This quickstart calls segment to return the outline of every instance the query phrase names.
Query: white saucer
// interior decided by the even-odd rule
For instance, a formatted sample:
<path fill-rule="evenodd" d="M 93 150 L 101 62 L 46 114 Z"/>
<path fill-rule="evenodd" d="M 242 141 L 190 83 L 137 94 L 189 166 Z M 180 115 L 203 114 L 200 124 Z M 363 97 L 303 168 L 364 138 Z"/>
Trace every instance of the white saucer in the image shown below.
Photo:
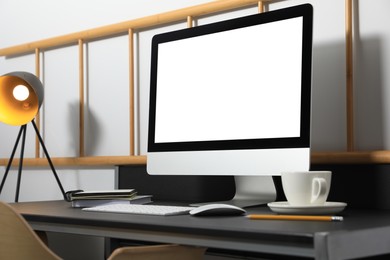
<path fill-rule="evenodd" d="M 341 202 L 327 202 L 326 201 L 324 205 L 318 205 L 296 206 L 292 206 L 286 201 L 282 201 L 278 202 L 272 202 L 267 204 L 271 209 L 273 211 L 277 213 L 286 214 L 312 214 L 316 215 L 321 214 L 333 214 L 341 212 L 347 205 L 347 203 Z"/>

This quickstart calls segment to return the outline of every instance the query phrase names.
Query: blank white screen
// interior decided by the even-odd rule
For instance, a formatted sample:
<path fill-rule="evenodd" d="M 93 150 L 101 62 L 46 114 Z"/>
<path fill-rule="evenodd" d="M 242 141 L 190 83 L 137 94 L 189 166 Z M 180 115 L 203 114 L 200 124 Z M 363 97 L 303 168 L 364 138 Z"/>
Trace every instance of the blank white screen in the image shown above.
<path fill-rule="evenodd" d="M 248 139 L 290 137 L 300 137 L 301 93 L 302 17 L 285 20 L 191 38 L 159 44 L 158 55 L 155 143 L 173 142 Z"/>

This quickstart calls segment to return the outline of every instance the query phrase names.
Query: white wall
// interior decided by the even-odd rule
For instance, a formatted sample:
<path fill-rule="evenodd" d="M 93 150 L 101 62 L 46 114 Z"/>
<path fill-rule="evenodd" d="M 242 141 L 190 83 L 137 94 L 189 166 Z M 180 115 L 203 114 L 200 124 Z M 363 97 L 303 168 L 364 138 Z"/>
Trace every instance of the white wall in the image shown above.
<path fill-rule="evenodd" d="M 41 0 L 37 1 L 15 0 L 1 0 L 0 5 L 0 48 L 11 46 L 133 19 L 144 16 L 202 3 L 209 0 L 180 0 L 171 1 L 121 0 L 109 1 L 105 0 L 63 1 Z M 358 149 L 390 149 L 389 127 L 390 122 L 387 118 L 390 110 L 387 104 L 390 60 L 390 27 L 386 25 L 387 11 L 390 7 L 390 2 L 385 0 L 355 0 L 355 51 L 356 145 Z M 312 148 L 317 151 L 332 150 L 345 150 L 346 144 L 345 81 L 345 43 L 344 20 L 345 8 L 343 0 L 319 1 L 288 0 L 269 5 L 270 10 L 308 2 L 314 6 L 313 99 Z M 92 42 L 86 45 L 87 74 L 85 84 L 88 95 L 86 102 L 86 155 L 125 155 L 129 153 L 127 49 L 127 36 L 121 36 L 110 39 Z M 53 50 L 42 53 L 42 80 L 45 86 L 45 100 L 42 110 L 43 135 L 51 157 L 78 156 L 78 82 L 77 45 Z M 154 33 L 186 27 L 186 22 L 162 28 L 143 31 L 136 34 L 137 58 L 139 65 L 136 69 L 138 123 L 137 153 L 146 154 L 150 44 L 150 40 Z M 110 188 L 114 186 L 114 169 L 58 169 L 66 190 L 81 188 Z M 36 189 L 34 183 L 52 182 L 51 172 L 45 169 L 25 170 L 26 177 L 22 179 L 21 200 L 50 199 L 62 197 L 56 187 L 48 184 L 46 189 Z M 34 54 L 14 57 L 0 57 L 0 75 L 11 71 L 20 70 L 34 72 Z M 0 157 L 7 158 L 14 144 L 18 128 L 0 124 Z M 255 13 L 255 7 L 197 20 L 199 24 Z M 34 131 L 29 127 L 27 139 L 26 156 L 34 156 Z M 13 190 L 8 183 L 0 199 L 13 200 Z M 31 182 L 26 182 L 30 174 Z"/>
<path fill-rule="evenodd" d="M 177 0 L 165 1 L 143 0 L 65 0 L 40 0 L 36 1 L 20 0 L 0 0 L 0 49 L 11 46 L 133 19 L 144 16 L 202 3 L 209 0 Z M 389 105 L 390 69 L 390 28 L 388 24 L 388 12 L 390 8 L 390 0 L 355 0 L 355 53 L 356 145 L 358 149 L 390 149 L 390 109 Z M 315 151 L 346 150 L 345 68 L 344 0 L 317 1 L 288 0 L 269 5 L 270 10 L 303 3 L 311 3 L 314 7 L 313 97 L 313 113 L 312 146 Z M 88 43 L 87 48 L 88 73 L 85 84 L 89 97 L 86 101 L 86 155 L 126 155 L 129 150 L 128 108 L 127 44 L 127 36 Z M 78 155 L 78 109 L 77 101 L 78 93 L 77 46 L 47 51 L 42 54 L 42 72 L 46 95 L 42 112 L 43 133 L 46 145 L 52 157 Z M 136 34 L 138 67 L 137 72 L 139 137 L 137 141 L 137 153 L 145 155 L 147 128 L 150 38 L 157 32 L 186 27 L 184 22 L 161 29 L 148 30 Z M 58 168 L 59 174 L 65 189 L 101 189 L 114 187 L 115 168 L 93 169 Z M 49 169 L 25 169 L 22 181 L 20 201 L 60 199 L 61 195 Z M 18 70 L 34 72 L 34 54 L 14 57 L 0 57 L 0 74 Z M 18 128 L 0 124 L 0 158 L 8 158 L 14 144 Z M 198 24 L 255 13 L 256 7 L 233 12 L 227 15 L 219 15 L 198 20 Z M 13 169 L 0 199 L 13 202 L 16 175 Z M 30 125 L 27 137 L 26 156 L 32 157 L 34 153 L 34 134 Z M 0 167 L 1 178 L 5 167 Z"/>

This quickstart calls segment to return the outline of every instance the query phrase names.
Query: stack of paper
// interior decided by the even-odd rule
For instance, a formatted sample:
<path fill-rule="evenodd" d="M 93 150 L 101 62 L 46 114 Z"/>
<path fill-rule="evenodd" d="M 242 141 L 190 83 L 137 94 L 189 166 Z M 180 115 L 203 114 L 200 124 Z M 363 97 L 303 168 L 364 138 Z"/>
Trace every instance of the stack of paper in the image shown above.
<path fill-rule="evenodd" d="M 151 202 L 152 195 L 137 195 L 136 189 L 121 189 L 117 190 L 112 190 L 90 191 L 82 191 L 73 193 L 69 196 L 72 203 L 72 207 L 89 207 L 108 204 L 121 204 L 125 203 L 138 204 L 143 204 Z"/>

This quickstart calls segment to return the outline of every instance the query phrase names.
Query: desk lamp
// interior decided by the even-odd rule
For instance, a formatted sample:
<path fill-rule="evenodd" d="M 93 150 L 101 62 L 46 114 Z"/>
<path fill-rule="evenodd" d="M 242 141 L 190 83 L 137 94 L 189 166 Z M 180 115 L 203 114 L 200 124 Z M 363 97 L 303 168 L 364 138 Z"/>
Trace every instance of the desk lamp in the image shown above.
<path fill-rule="evenodd" d="M 23 163 L 25 140 L 27 125 L 27 123 L 31 122 L 51 168 L 54 175 L 64 197 L 66 200 L 66 195 L 43 141 L 38 129 L 34 121 L 34 117 L 36 116 L 43 101 L 44 91 L 41 81 L 33 74 L 26 72 L 21 72 L 13 72 L 0 76 L 0 121 L 6 124 L 17 126 L 21 126 L 13 149 L 0 186 L 0 195 L 1 193 L 14 157 L 15 152 L 21 137 L 22 137 L 22 141 L 19 164 L 17 184 L 15 198 L 15 202 L 18 202 L 21 177 Z"/>

